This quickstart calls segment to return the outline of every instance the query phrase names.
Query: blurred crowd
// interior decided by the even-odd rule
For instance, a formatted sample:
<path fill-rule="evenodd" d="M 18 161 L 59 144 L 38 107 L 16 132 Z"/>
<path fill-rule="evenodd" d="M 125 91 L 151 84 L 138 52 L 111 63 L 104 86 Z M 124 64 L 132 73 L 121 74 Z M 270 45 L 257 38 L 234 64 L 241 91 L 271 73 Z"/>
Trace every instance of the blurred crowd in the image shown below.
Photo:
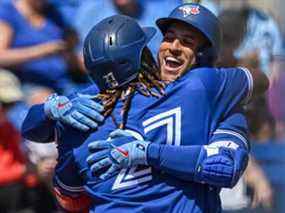
<path fill-rule="evenodd" d="M 241 0 L 204 0 L 200 1 L 180 0 L 31 0 L 0 0 L 0 180 L 0 213 L 6 213 L 25 212 L 30 213 L 45 212 L 49 213 L 58 212 L 51 190 L 51 179 L 57 156 L 55 143 L 43 144 L 25 140 L 20 135 L 21 124 L 30 106 L 44 101 L 50 93 L 68 94 L 86 87 L 90 84 L 84 68 L 81 49 L 83 40 L 90 28 L 105 17 L 118 13 L 128 15 L 137 19 L 142 26 L 154 26 L 157 18 L 166 16 L 178 5 L 184 2 L 199 2 L 206 6 L 220 18 L 223 31 L 223 46 L 217 66 L 229 67 L 234 66 L 244 66 L 256 71 L 266 73 L 270 80 L 270 88 L 266 95 L 261 97 L 254 97 L 247 109 L 252 147 L 252 155 L 247 171 L 236 187 L 231 190 L 223 190 L 221 194 L 225 212 L 285 212 L 284 200 L 285 196 L 285 180 L 276 176 L 284 176 L 285 154 L 285 100 L 282 95 L 285 90 L 285 73 L 282 69 L 285 65 L 284 39 L 279 22 L 273 11 L 262 10 L 262 2 L 270 2 L 266 0 L 253 1 Z M 155 56 L 163 36 L 158 33 L 150 44 L 150 48 Z"/>

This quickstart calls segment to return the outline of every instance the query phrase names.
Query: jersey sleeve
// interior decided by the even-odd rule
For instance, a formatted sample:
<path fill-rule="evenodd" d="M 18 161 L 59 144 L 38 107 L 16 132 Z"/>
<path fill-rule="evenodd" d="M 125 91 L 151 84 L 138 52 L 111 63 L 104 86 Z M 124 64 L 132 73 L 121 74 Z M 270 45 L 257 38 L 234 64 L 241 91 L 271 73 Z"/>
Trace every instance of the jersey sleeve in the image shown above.
<path fill-rule="evenodd" d="M 230 110 L 241 104 L 246 104 L 251 99 L 253 90 L 253 80 L 252 76 L 250 72 L 247 68 L 241 67 L 235 67 L 233 68 L 198 68 L 192 71 L 191 71 L 194 78 L 199 78 L 203 86 L 208 97 L 209 104 L 211 105 L 214 110 L 222 112 L 225 110 L 230 109 Z"/>
<path fill-rule="evenodd" d="M 249 131 L 248 128 L 247 120 L 244 114 L 244 110 L 240 106 L 238 109 L 229 116 L 223 121 L 219 123 L 218 128 L 214 130 L 211 136 L 209 143 L 209 145 L 225 146 L 226 147 L 237 148 L 239 147 L 248 151 L 250 150 L 250 144 L 248 140 Z"/>
<path fill-rule="evenodd" d="M 181 146 L 165 145 L 153 143 L 150 144 L 148 150 L 148 163 L 155 168 L 186 181 L 194 181 L 200 183 L 204 183 L 218 187 L 233 187 L 245 170 L 248 160 L 249 147 L 247 137 L 247 127 L 246 120 L 243 114 L 239 112 L 235 112 L 220 124 L 216 131 L 214 131 L 209 140 L 209 145 L 197 145 Z M 175 158 L 170 156 L 180 156 Z"/>
<path fill-rule="evenodd" d="M 237 67 L 239 68 L 226 68 L 218 69 L 217 73 L 218 77 L 217 93 L 214 96 L 214 104 L 218 104 L 224 106 L 228 106 L 242 104 L 247 104 L 251 98 L 252 97 L 253 87 L 253 80 L 252 76 L 250 72 L 247 68 L 241 67 Z"/>
<path fill-rule="evenodd" d="M 44 104 L 38 104 L 40 105 L 35 105 L 31 107 L 22 125 L 21 132 L 23 137 L 31 141 L 44 143 L 53 142 L 55 139 L 55 132 L 56 122 L 51 120 L 45 115 L 44 110 Z"/>

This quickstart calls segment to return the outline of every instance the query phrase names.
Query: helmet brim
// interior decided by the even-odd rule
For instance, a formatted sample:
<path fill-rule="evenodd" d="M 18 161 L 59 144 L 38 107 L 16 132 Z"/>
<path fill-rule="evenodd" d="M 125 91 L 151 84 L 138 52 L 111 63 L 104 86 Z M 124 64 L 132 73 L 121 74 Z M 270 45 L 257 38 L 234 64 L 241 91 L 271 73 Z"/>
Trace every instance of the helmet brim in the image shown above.
<path fill-rule="evenodd" d="M 142 27 L 143 30 L 146 36 L 146 43 L 147 43 L 153 38 L 157 31 L 154 27 Z"/>
<path fill-rule="evenodd" d="M 171 24 L 176 23 L 181 23 L 189 26 L 201 33 L 205 38 L 205 39 L 209 41 L 212 46 L 213 42 L 213 41 L 208 38 L 207 33 L 206 33 L 199 29 L 198 24 L 194 23 L 196 22 L 191 23 L 187 22 L 187 20 L 180 19 L 176 18 L 170 18 L 166 17 L 168 18 L 161 18 L 156 21 L 156 24 L 160 30 L 163 35 L 165 34 L 167 30 L 171 25 Z"/>
<path fill-rule="evenodd" d="M 162 33 L 164 35 L 167 30 L 171 25 L 171 24 L 176 23 L 182 23 L 190 26 L 196 29 L 203 34 L 205 33 L 202 32 L 193 24 L 188 23 L 185 19 L 185 21 L 182 19 L 175 18 L 171 18 L 167 17 L 168 18 L 161 18 L 156 21 L 156 24 Z"/>

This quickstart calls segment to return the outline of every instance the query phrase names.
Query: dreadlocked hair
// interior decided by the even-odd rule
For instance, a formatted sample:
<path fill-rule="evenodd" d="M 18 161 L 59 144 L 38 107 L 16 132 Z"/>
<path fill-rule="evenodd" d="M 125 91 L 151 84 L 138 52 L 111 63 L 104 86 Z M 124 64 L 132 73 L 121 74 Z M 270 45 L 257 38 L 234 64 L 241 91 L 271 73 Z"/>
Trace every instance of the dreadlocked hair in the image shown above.
<path fill-rule="evenodd" d="M 164 90 L 165 86 L 163 82 L 160 80 L 159 71 L 158 67 L 154 59 L 150 50 L 146 46 L 142 53 L 141 67 L 138 75 L 135 79 L 125 86 L 118 88 L 104 91 L 98 94 L 97 96 L 101 101 L 103 103 L 104 109 L 103 115 L 106 117 L 110 115 L 112 118 L 115 125 L 120 129 L 124 129 L 127 121 L 128 116 L 128 112 L 131 106 L 131 101 L 136 91 L 145 96 L 149 96 L 160 97 L 164 95 Z M 120 113 L 122 118 L 122 121 L 119 125 L 112 114 L 111 114 L 118 100 L 123 100 L 123 106 Z"/>

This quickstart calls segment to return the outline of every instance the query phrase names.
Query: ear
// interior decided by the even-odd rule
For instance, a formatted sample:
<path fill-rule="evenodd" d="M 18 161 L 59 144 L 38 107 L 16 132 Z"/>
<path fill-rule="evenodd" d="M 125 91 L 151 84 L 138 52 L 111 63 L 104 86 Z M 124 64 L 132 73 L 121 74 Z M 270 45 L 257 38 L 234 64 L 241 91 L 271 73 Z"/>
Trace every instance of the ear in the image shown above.
<path fill-rule="evenodd" d="M 192 59 L 189 65 L 189 67 L 193 67 L 195 65 L 199 62 L 199 58 L 204 54 L 201 52 L 197 52 L 193 58 Z"/>

